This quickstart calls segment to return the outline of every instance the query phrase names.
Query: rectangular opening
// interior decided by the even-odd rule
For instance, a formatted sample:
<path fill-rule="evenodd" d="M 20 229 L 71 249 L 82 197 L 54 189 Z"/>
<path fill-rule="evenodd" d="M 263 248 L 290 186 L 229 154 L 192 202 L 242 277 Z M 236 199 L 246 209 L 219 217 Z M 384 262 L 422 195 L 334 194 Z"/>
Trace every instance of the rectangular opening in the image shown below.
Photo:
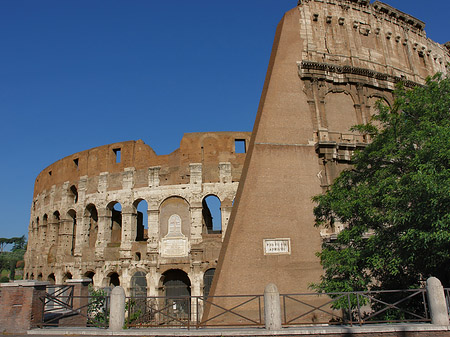
<path fill-rule="evenodd" d="M 235 153 L 246 153 L 246 143 L 245 139 L 235 139 Z"/>
<path fill-rule="evenodd" d="M 113 149 L 113 151 L 115 155 L 115 161 L 116 163 L 120 163 L 121 161 L 121 149 L 119 148 L 115 148 L 117 149 Z"/>
<path fill-rule="evenodd" d="M 79 166 L 79 159 L 77 158 L 76 157 L 73 161 L 76 168 L 77 170 Z"/>

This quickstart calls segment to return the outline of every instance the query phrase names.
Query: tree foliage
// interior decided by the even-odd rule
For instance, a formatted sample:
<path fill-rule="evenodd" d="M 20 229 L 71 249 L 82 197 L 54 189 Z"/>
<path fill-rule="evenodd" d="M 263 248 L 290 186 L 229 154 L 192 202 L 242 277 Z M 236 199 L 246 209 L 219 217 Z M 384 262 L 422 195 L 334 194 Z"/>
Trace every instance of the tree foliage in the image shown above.
<path fill-rule="evenodd" d="M 23 261 L 26 248 L 26 242 L 25 235 L 21 237 L 5 238 L 0 238 L 0 271 L 7 268 L 10 272 L 9 279 L 14 280 L 16 267 L 19 261 Z M 6 251 L 7 245 L 12 245 L 11 251 Z"/>
<path fill-rule="evenodd" d="M 353 168 L 342 173 L 325 194 L 312 198 L 318 204 L 315 208 L 316 226 L 332 226 L 334 221 L 345 223 L 348 227 L 340 232 L 335 241 L 324 243 L 319 256 L 325 272 L 320 283 L 313 285 L 317 290 L 329 292 L 334 291 L 351 291 L 381 288 L 386 289 L 405 289 L 418 286 L 429 276 L 437 276 L 445 286 L 450 286 L 450 209 L 450 79 L 437 75 L 428 80 L 425 86 L 408 90 L 400 85 L 395 92 L 395 104 L 390 108 L 378 103 L 378 113 L 374 119 L 378 120 L 379 130 L 371 124 L 354 127 L 360 131 L 372 134 L 372 142 L 363 150 L 356 153 L 353 158 Z"/>

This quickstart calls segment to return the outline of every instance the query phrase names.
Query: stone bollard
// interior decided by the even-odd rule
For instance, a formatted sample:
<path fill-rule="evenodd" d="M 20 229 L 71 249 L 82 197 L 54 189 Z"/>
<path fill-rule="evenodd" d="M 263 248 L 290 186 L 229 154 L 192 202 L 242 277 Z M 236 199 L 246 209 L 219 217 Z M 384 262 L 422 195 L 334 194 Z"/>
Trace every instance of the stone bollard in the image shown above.
<path fill-rule="evenodd" d="M 449 319 L 445 297 L 443 287 L 439 279 L 435 277 L 431 277 L 427 279 L 426 285 L 427 295 L 430 311 L 431 319 L 431 323 L 437 325 L 449 325 Z"/>
<path fill-rule="evenodd" d="M 264 296 L 264 308 L 265 328 L 268 330 L 281 330 L 281 313 L 280 298 L 278 290 L 275 284 L 270 283 L 265 287 Z"/>
<path fill-rule="evenodd" d="M 124 325 L 125 319 L 125 294 L 124 289 L 120 286 L 116 286 L 112 291 L 110 297 L 110 309 L 109 326 L 109 330 L 114 331 L 118 331 L 122 330 Z"/>

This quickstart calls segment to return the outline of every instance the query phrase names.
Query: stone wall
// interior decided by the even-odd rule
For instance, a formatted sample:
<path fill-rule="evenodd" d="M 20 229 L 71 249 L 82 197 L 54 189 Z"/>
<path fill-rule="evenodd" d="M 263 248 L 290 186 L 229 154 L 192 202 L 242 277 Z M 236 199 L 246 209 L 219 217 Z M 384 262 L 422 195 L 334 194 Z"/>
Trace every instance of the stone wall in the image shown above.
<path fill-rule="evenodd" d="M 320 280 L 322 268 L 316 255 L 324 239 L 330 239 L 344 227 L 338 223 L 331 229 L 315 228 L 312 197 L 325 191 L 342 170 L 350 167 L 352 152 L 365 146 L 371 139 L 350 130 L 351 126 L 369 121 L 375 111 L 374 104 L 379 100 L 390 106 L 393 102 L 392 91 L 400 80 L 408 87 L 424 84 L 426 77 L 439 72 L 447 73 L 450 56 L 448 48 L 426 38 L 423 22 L 378 1 L 370 4 L 368 0 L 301 0 L 297 7 L 287 12 L 278 26 L 261 99 L 243 172 L 211 291 L 213 295 L 262 293 L 266 284 L 275 283 L 281 293 L 308 293 L 310 284 Z M 214 307 L 206 308 L 206 318 L 214 316 Z"/>
<path fill-rule="evenodd" d="M 181 141 L 180 148 L 168 155 L 156 155 L 152 149 L 141 141 L 131 141 L 107 145 L 74 154 L 60 160 L 43 170 L 36 180 L 30 220 L 28 249 L 26 255 L 25 278 L 49 281 L 59 284 L 70 278 L 92 277 L 96 287 L 105 287 L 119 283 L 125 288 L 127 295 L 131 293 L 133 275 L 139 271 L 146 275 L 147 295 L 162 295 L 161 278 L 167 270 L 180 269 L 190 278 L 192 295 L 201 295 L 203 291 L 203 275 L 206 270 L 216 267 L 218 256 L 228 221 L 246 153 L 236 153 L 235 140 L 244 141 L 248 145 L 250 132 L 187 133 Z M 220 202 L 222 228 L 214 230 L 210 225 L 211 221 L 205 198 L 209 196 L 216 196 Z M 148 204 L 147 211 L 138 212 L 138 204 L 144 201 Z M 148 226 L 144 228 L 144 216 L 148 221 Z"/>

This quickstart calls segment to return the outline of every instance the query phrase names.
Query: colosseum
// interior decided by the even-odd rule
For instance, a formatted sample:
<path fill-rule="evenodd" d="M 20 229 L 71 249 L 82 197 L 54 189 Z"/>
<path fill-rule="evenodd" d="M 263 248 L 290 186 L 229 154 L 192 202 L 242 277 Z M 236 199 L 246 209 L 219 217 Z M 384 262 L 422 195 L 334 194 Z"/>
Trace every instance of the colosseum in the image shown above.
<path fill-rule="evenodd" d="M 106 145 L 69 156 L 47 167 L 36 179 L 31 214 L 25 273 L 27 278 L 62 283 L 65 279 L 89 277 L 98 288 L 121 284 L 128 294 L 166 295 L 181 290 L 193 295 L 218 294 L 261 294 L 268 283 L 274 282 L 282 293 L 306 292 L 310 283 L 318 280 L 322 272 L 316 253 L 324 240 L 330 240 L 344 225 L 340 224 L 331 229 L 315 229 L 311 197 L 323 192 L 343 169 L 350 167 L 352 151 L 365 147 L 369 139 L 350 130 L 351 126 L 369 121 L 374 112 L 374 103 L 379 100 L 392 105 L 395 84 L 401 82 L 410 87 L 423 84 L 427 77 L 438 72 L 449 73 L 450 48 L 427 39 L 423 22 L 380 1 L 358 0 L 300 0 L 297 7 L 287 12 L 278 26 L 253 132 L 199 133 L 184 135 L 179 149 L 168 155 L 158 156 L 142 140 Z M 208 198 L 219 198 L 221 225 L 213 224 Z M 245 150 L 236 151 L 238 144 Z"/>
<path fill-rule="evenodd" d="M 36 179 L 31 214 L 25 272 L 27 279 L 47 280 L 58 285 L 71 278 L 92 278 L 94 286 L 103 287 L 122 285 L 130 295 L 148 288 L 148 295 L 161 295 L 161 290 L 181 282 L 187 283 L 193 295 L 202 295 L 209 289 L 239 181 L 250 136 L 249 132 L 186 133 L 180 142 L 180 148 L 168 155 L 156 155 L 152 148 L 140 140 L 111 144 L 77 153 L 60 160 L 43 170 Z M 209 209 L 208 204 L 218 207 L 220 219 L 213 219 L 214 211 Z M 208 202 L 209 198 L 216 199 L 215 203 Z"/>

